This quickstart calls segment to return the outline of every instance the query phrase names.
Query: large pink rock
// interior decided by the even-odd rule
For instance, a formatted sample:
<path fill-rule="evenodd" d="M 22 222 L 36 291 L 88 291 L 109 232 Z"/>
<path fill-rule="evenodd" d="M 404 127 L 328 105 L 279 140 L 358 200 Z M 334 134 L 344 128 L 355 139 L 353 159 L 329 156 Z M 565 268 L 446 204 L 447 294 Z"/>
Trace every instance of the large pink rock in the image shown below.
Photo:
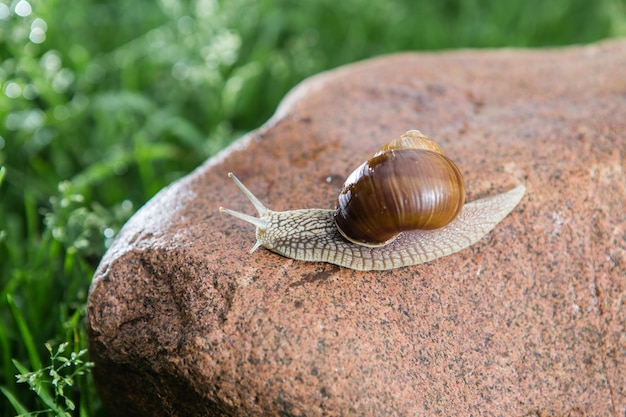
<path fill-rule="evenodd" d="M 470 51 L 401 54 L 358 63 L 308 79 L 288 95 L 273 118 L 186 177 L 163 190 L 128 222 L 98 268 L 89 296 L 88 325 L 91 358 L 97 363 L 93 373 L 103 400 L 113 416 L 407 416 L 412 415 L 621 416 L 626 414 L 626 105 L 626 40 L 563 49 Z M 463 172 L 469 201 L 524 183 L 528 190 L 520 205 L 485 238 L 466 250 L 422 265 L 382 272 L 358 272 L 328 264 L 293 261 L 262 249 L 248 254 L 254 242 L 254 227 L 217 212 L 220 205 L 253 214 L 255 210 L 225 174 L 233 170 L 268 207 L 277 210 L 312 207 L 331 208 L 344 178 L 386 141 L 410 129 L 418 129 L 438 141 Z"/>

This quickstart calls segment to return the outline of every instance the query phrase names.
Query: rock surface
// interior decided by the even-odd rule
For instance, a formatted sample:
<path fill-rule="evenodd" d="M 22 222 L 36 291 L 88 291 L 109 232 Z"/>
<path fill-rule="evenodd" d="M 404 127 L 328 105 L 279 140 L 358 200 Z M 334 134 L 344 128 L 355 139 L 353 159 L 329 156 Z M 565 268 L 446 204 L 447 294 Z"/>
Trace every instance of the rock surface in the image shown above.
<path fill-rule="evenodd" d="M 163 190 L 130 220 L 102 261 L 91 287 L 88 308 L 88 331 L 96 384 L 112 416 L 366 416 L 461 415 L 526 416 L 625 416 L 626 412 L 626 171 L 626 41 L 610 41 L 588 46 L 545 50 L 505 50 L 399 54 L 359 63 L 308 79 L 288 95 L 273 118 L 186 177 Z M 439 142 L 464 173 L 469 201 L 525 183 L 528 192 L 519 206 L 485 238 L 467 250 L 426 264 L 383 272 L 357 272 L 327 264 L 292 261 L 262 249 L 249 255 L 254 240 L 254 227 L 217 212 L 220 205 L 253 214 L 254 209 L 225 174 L 233 170 L 268 207 L 277 210 L 313 207 L 331 208 L 344 178 L 382 143 L 410 129 L 418 129 Z"/>

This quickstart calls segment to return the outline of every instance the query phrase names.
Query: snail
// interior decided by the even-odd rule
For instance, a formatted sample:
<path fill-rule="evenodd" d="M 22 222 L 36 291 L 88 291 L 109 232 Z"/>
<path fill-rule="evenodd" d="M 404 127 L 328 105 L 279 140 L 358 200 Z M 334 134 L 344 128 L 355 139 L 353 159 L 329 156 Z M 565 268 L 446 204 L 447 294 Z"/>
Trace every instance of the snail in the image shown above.
<path fill-rule="evenodd" d="M 445 156 L 440 146 L 416 130 L 412 130 L 382 146 L 377 153 L 348 176 L 339 195 L 335 209 L 303 209 L 278 212 L 266 208 L 231 172 L 227 174 L 257 209 L 259 218 L 221 207 L 219 211 L 256 225 L 256 242 L 250 253 L 262 246 L 271 251 L 296 260 L 325 262 L 357 270 L 384 270 L 424 263 L 459 251 L 475 243 L 494 228 L 519 203 L 525 192 L 525 187 L 521 184 L 507 192 L 466 203 L 463 178 L 457 166 Z"/>

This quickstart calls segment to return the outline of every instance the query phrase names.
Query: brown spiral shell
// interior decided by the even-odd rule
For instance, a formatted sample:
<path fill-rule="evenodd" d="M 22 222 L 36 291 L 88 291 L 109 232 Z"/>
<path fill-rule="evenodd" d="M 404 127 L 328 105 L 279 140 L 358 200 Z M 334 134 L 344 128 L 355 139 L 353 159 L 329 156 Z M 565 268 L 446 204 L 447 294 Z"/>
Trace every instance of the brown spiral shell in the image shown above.
<path fill-rule="evenodd" d="M 334 214 L 334 218 L 338 229 L 345 238 L 360 245 L 376 247 L 387 244 L 404 231 L 420 229 L 428 230 L 441 228 L 451 222 L 462 209 L 465 198 L 464 182 L 461 173 L 455 164 L 443 154 L 443 150 L 433 141 L 424 136 L 418 131 L 412 130 L 384 145 L 374 156 L 359 167 L 348 177 L 339 196 Z"/>

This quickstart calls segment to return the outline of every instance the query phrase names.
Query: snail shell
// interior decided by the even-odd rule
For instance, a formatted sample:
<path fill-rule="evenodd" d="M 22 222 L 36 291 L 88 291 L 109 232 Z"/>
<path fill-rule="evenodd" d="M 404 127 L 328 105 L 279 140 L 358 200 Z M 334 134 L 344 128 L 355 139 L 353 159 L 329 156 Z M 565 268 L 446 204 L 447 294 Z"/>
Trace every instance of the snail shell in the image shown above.
<path fill-rule="evenodd" d="M 464 202 L 465 194 L 463 178 L 457 166 L 443 154 L 443 150 L 434 142 L 417 131 L 410 131 L 382 147 L 374 156 L 359 167 L 348 177 L 339 196 L 334 216 L 336 224 L 341 234 L 347 239 L 358 244 L 375 247 L 387 244 L 402 232 L 410 230 L 421 229 L 429 230 L 440 228 L 451 222 L 460 212 Z"/>
<path fill-rule="evenodd" d="M 358 270 L 384 270 L 422 263 L 457 252 L 477 242 L 514 209 L 526 191 L 522 184 L 507 192 L 464 204 L 464 185 L 458 168 L 444 155 L 440 147 L 417 131 L 411 131 L 387 144 L 370 159 L 349 176 L 339 197 L 336 210 L 306 209 L 277 212 L 266 208 L 232 173 L 228 174 L 255 207 L 259 214 L 259 218 L 220 207 L 220 211 L 256 225 L 256 242 L 251 252 L 261 246 L 292 259 L 307 261 L 322 261 Z M 425 207 L 424 214 L 404 214 L 403 209 L 411 209 Z M 352 222 L 358 222 L 361 217 L 368 218 L 366 227 L 354 226 Z M 372 216 L 358 215 L 359 210 L 373 210 Z M 376 191 L 386 186 L 391 186 L 391 191 Z M 362 177 L 366 178 L 362 185 L 358 182 Z M 392 220 L 381 220 L 385 216 L 390 216 Z M 418 180 L 423 175 L 430 180 Z M 385 173 L 378 179 L 379 171 Z M 410 187 L 418 187 L 410 193 Z M 380 202 L 371 202 L 382 197 Z M 408 179 L 403 179 L 409 171 Z M 413 173 L 414 168 L 420 175 Z M 362 196 L 365 202 L 359 202 Z"/>

